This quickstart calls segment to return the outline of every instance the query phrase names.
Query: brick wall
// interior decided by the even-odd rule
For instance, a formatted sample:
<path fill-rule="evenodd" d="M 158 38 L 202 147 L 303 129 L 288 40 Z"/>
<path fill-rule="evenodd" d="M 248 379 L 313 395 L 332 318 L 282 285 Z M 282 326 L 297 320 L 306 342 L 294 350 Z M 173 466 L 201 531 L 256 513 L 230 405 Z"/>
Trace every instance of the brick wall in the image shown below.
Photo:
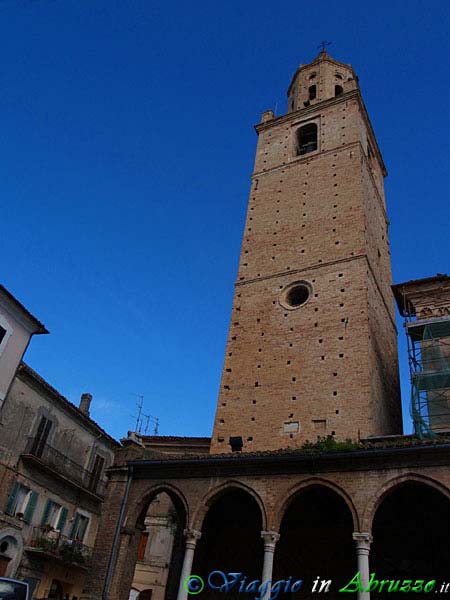
<path fill-rule="evenodd" d="M 321 435 L 334 434 L 339 439 L 401 431 L 397 356 L 386 211 L 382 183 L 384 168 L 358 91 L 354 89 L 337 98 L 330 98 L 324 80 L 334 76 L 334 72 L 325 70 L 322 78 L 327 94 L 313 105 L 276 119 L 266 120 L 258 127 L 259 137 L 226 352 L 211 449 L 212 453 L 227 452 L 229 436 L 243 436 L 244 451 L 272 449 L 300 445 Z M 312 290 L 309 302 L 294 310 L 287 309 L 279 302 L 284 289 L 295 281 L 306 281 Z M 318 128 L 318 150 L 300 156 L 296 154 L 297 130 L 305 123 L 315 123 Z"/>

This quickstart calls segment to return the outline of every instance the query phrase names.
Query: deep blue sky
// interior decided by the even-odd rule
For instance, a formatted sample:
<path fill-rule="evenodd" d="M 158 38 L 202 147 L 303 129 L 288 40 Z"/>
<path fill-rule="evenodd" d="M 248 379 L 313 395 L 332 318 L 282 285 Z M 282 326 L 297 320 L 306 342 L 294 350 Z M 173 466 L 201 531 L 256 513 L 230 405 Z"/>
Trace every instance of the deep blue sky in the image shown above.
<path fill-rule="evenodd" d="M 450 101 L 450 2 L 385 0 L 368 4 L 360 1 L 282 2 L 265 1 L 191 2 L 153 2 L 146 0 L 0 0 L 0 82 L 1 280 L 50 330 L 52 335 L 33 338 L 25 360 L 73 402 L 86 390 L 94 394 L 93 415 L 112 435 L 123 436 L 132 425 L 137 393 L 145 396 L 145 411 L 161 418 L 160 434 L 210 435 L 219 384 L 256 141 L 254 126 L 262 111 L 278 104 L 278 115 L 285 111 L 285 92 L 297 65 L 314 59 L 320 39 L 333 40 L 329 52 L 338 60 L 351 63 L 359 75 L 362 91 L 389 173 L 386 181 L 394 278 L 395 282 L 450 271 L 449 201 Z M 409 399 L 408 371 L 404 354 L 403 331 L 399 321 L 403 386 L 406 404 Z"/>

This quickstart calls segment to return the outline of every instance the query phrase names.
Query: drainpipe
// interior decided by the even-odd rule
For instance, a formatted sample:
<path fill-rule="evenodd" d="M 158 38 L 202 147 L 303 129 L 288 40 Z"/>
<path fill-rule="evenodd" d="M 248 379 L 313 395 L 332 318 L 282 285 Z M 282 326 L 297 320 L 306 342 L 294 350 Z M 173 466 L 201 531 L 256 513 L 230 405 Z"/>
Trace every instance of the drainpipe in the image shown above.
<path fill-rule="evenodd" d="M 133 466 L 128 464 L 128 477 L 124 496 L 122 502 L 118 520 L 116 529 L 112 548 L 107 570 L 106 576 L 102 593 L 102 600 L 108 600 L 108 593 L 115 563 L 117 556 L 118 544 L 125 511 L 133 476 Z"/>

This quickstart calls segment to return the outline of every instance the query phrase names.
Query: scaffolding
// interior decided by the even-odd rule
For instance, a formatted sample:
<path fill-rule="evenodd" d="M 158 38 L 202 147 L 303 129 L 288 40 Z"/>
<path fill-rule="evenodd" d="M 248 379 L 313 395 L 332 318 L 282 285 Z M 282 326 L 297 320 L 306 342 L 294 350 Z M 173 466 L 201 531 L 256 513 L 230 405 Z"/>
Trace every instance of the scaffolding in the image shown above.
<path fill-rule="evenodd" d="M 414 425 L 415 433 L 419 438 L 432 437 L 440 433 L 450 431 L 450 315 L 431 319 L 407 320 L 405 324 L 407 335 L 409 361 L 411 381 L 411 415 Z"/>

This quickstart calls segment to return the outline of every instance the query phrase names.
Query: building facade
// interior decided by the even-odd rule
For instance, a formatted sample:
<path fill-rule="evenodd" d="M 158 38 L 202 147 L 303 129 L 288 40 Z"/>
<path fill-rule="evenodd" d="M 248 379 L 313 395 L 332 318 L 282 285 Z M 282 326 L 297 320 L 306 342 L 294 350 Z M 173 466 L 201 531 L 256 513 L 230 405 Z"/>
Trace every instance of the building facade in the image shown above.
<path fill-rule="evenodd" d="M 174 550 L 181 554 L 182 548 L 182 536 L 177 511 L 169 495 L 165 491 L 155 496 L 149 504 L 144 520 L 142 532 L 140 538 L 136 565 L 129 600 L 164 600 L 169 577 L 173 577 L 170 568 Z M 121 440 L 124 446 L 133 445 L 150 452 L 157 456 L 169 456 L 180 453 L 190 456 L 204 456 L 209 453 L 210 445 L 210 438 L 195 438 L 171 436 L 143 436 L 134 432 L 129 432 L 128 438 Z"/>
<path fill-rule="evenodd" d="M 14 378 L 18 366 L 24 355 L 32 336 L 36 334 L 47 334 L 48 332 L 44 325 L 37 320 L 4 286 L 0 285 L 0 409 Z"/>
<path fill-rule="evenodd" d="M 398 379 L 397 345 L 383 181 L 386 171 L 352 67 L 334 60 L 324 51 L 311 63 L 299 67 L 288 89 L 288 112 L 280 117 L 267 110 L 256 128 L 259 138 L 214 430 L 209 453 L 185 451 L 181 442 L 164 449 L 143 440 L 118 449 L 111 469 L 106 509 L 102 516 L 85 598 L 119 600 L 130 597 L 161 598 L 160 580 L 141 590 L 135 588 L 137 559 L 150 548 L 142 542 L 156 498 L 169 497 L 173 524 L 171 559 L 166 569 L 164 600 L 185 600 L 202 589 L 207 600 L 224 597 L 220 587 L 229 572 L 241 575 L 227 597 L 241 599 L 242 591 L 264 600 L 276 594 L 287 599 L 315 597 L 319 590 L 335 598 L 352 581 L 357 598 L 379 597 L 377 575 L 395 588 L 419 580 L 437 589 L 446 584 L 450 554 L 446 534 L 450 529 L 450 439 L 443 430 L 432 437 L 402 435 Z"/>
<path fill-rule="evenodd" d="M 114 452 L 119 445 L 89 417 L 91 394 L 83 394 L 79 407 L 72 404 L 22 361 L 24 345 L 22 333 L 17 325 L 18 321 L 12 326 L 0 360 L 0 366 L 6 360 L 8 367 L 8 392 L 3 401 L 0 410 L 0 575 L 25 579 L 30 585 L 33 598 L 77 599 L 81 597 L 95 539 L 106 487 L 105 469 L 113 463 Z M 8 303 L 0 303 L 1 322 L 11 324 L 10 305 L 14 304 L 19 311 L 19 303 L 8 293 Z"/>
<path fill-rule="evenodd" d="M 407 335 L 412 391 L 411 410 L 416 434 L 421 436 L 450 431 L 450 276 L 443 274 L 439 274 L 433 277 L 410 281 L 393 286 L 400 314 L 406 318 L 404 324 Z"/>

